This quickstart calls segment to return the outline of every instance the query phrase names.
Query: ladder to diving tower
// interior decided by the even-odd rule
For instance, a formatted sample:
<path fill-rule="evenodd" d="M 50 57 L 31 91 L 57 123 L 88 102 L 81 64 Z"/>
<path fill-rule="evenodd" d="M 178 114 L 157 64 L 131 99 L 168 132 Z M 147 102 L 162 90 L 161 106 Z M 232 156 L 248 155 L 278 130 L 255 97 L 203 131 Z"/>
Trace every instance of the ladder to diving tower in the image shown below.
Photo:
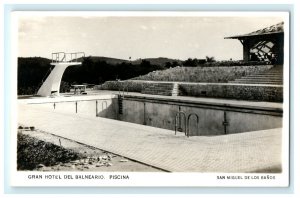
<path fill-rule="evenodd" d="M 52 53 L 52 58 L 51 65 L 55 67 L 51 67 L 49 71 L 41 83 L 41 85 L 38 91 L 37 90 L 37 95 L 46 97 L 49 96 L 54 95 L 59 96 L 59 94 L 60 86 L 63 74 L 66 68 L 70 66 L 81 65 L 82 63 L 79 58 L 85 57 L 85 56 L 84 52 L 64 53 L 66 52 L 54 52 L 56 53 Z"/>

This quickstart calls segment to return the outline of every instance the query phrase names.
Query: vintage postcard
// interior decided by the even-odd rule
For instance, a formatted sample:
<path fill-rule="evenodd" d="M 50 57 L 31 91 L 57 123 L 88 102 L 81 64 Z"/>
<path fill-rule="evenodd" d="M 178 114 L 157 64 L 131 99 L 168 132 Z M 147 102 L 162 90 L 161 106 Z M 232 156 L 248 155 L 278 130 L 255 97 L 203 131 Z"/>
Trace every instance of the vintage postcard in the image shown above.
<path fill-rule="evenodd" d="M 289 12 L 89 12 L 51 12 L 17 11 L 11 13 L 11 65 L 12 80 L 11 85 L 12 105 L 10 175 L 12 186 L 156 186 L 269 187 L 287 187 L 289 183 L 289 67 Z"/>

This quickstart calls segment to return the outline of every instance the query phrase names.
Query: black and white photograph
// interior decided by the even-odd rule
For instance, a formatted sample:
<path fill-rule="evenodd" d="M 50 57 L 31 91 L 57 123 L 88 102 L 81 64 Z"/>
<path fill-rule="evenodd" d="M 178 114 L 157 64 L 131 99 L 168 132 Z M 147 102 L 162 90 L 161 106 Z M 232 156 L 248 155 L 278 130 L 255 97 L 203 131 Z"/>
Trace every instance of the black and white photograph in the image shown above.
<path fill-rule="evenodd" d="M 289 13 L 285 12 L 102 12 L 47 12 L 19 11 L 13 13 L 12 38 L 12 58 L 16 98 L 15 104 L 16 118 L 12 124 L 12 144 L 15 148 L 12 153 L 12 184 L 18 186 L 53 186 L 57 185 L 66 186 L 211 186 L 266 186 L 271 187 L 288 186 L 289 176 L 289 26 Z"/>

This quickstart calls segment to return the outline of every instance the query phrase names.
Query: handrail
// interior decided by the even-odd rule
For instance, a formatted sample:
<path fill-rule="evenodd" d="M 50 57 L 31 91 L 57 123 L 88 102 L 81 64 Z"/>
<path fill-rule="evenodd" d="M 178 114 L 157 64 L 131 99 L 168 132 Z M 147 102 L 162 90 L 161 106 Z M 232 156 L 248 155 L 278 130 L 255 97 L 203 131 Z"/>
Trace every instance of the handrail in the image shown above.
<path fill-rule="evenodd" d="M 124 86 L 123 89 L 123 98 L 125 94 L 125 90 L 126 88 L 126 93 L 128 96 L 129 88 L 128 89 L 129 85 L 128 84 Z"/>
<path fill-rule="evenodd" d="M 187 134 L 186 132 L 187 137 L 189 137 L 190 127 L 189 128 L 190 119 L 192 116 L 196 116 L 197 122 L 197 135 L 198 133 L 199 120 L 199 116 L 197 114 L 193 113 L 192 113 L 190 114 L 189 115 L 187 121 Z"/>
<path fill-rule="evenodd" d="M 184 112 L 180 111 L 176 114 L 175 119 L 175 134 L 176 136 L 177 128 L 177 119 L 178 117 L 180 122 L 181 117 L 180 119 L 180 115 L 183 115 L 184 117 L 184 131 L 186 136 L 187 123 L 186 118 L 186 114 Z M 181 123 L 180 126 L 178 127 L 181 127 Z"/>
<path fill-rule="evenodd" d="M 83 52 L 74 52 L 70 53 L 60 52 L 54 52 L 56 53 L 52 53 L 52 63 L 66 62 L 70 62 L 70 63 L 74 62 L 78 62 L 78 59 L 82 57 L 85 57 L 85 53 Z"/>
<path fill-rule="evenodd" d="M 117 80 L 117 85 L 119 94 L 117 94 L 121 96 L 121 84 L 122 84 L 120 80 Z"/>

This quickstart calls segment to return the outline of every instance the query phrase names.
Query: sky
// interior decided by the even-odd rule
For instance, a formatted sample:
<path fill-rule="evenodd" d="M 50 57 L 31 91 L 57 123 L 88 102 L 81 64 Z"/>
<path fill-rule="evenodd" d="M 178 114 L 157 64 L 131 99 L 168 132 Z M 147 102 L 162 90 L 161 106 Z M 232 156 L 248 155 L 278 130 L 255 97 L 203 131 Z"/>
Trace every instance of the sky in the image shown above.
<path fill-rule="evenodd" d="M 33 57 L 38 56 L 47 58 L 51 58 L 51 53 L 56 52 L 85 52 L 86 56 L 100 56 L 127 59 L 151 58 L 164 57 L 185 60 L 188 58 L 197 58 L 202 59 L 208 56 L 213 56 L 217 60 L 242 60 L 242 45 L 237 39 L 224 39 L 224 37 L 248 33 L 270 26 L 283 21 L 280 17 L 207 17 L 199 16 L 180 17 L 160 16 L 140 16 L 136 17 L 130 16 L 88 16 L 21 16 L 18 22 L 18 57 Z"/>

